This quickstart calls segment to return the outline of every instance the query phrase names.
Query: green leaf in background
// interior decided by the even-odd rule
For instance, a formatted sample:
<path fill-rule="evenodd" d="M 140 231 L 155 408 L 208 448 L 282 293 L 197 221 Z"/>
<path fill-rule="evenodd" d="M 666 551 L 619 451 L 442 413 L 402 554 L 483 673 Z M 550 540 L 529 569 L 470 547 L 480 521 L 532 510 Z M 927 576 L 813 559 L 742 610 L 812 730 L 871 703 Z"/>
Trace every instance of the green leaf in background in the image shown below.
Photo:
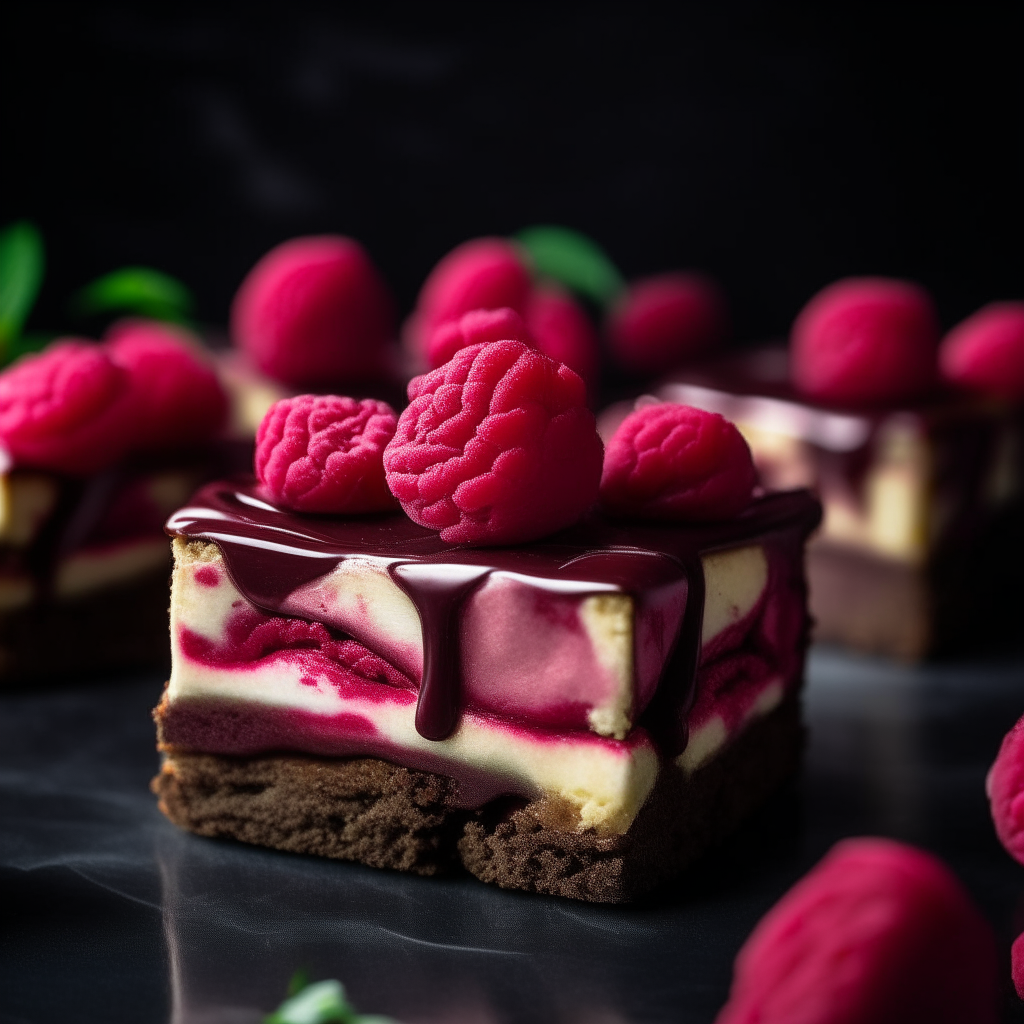
<path fill-rule="evenodd" d="M 37 228 L 27 220 L 9 225 L 0 232 L 0 351 L 6 351 L 19 336 L 35 301 L 43 278 L 45 263 L 43 240 Z"/>
<path fill-rule="evenodd" d="M 337 980 L 328 980 L 308 985 L 285 1001 L 274 1013 L 264 1018 L 264 1024 L 352 1024 L 357 1019 L 354 1010 L 347 1002 L 343 986 Z"/>
<path fill-rule="evenodd" d="M 516 237 L 517 241 L 527 249 L 538 275 L 550 278 L 588 297 L 603 306 L 608 305 L 625 286 L 619 272 L 603 250 L 591 239 L 579 232 L 564 227 L 540 225 L 523 229 Z"/>
<path fill-rule="evenodd" d="M 73 309 L 77 314 L 85 316 L 111 312 L 127 312 L 162 320 L 186 323 L 194 305 L 191 293 L 181 282 L 159 271 L 144 267 L 125 267 L 104 275 L 83 288 L 73 299 Z"/>
<path fill-rule="evenodd" d="M 311 984 L 311 980 L 306 969 L 299 968 L 293 974 L 289 980 L 287 991 L 289 997 L 295 996 Z"/>

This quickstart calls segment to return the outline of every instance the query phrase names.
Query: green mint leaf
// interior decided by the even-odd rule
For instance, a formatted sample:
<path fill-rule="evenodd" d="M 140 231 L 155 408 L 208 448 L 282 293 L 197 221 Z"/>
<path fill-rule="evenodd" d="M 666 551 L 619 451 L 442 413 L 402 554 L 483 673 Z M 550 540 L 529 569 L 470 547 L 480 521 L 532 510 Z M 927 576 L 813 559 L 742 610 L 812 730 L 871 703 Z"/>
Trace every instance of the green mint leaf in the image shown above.
<path fill-rule="evenodd" d="M 127 312 L 162 320 L 185 322 L 194 306 L 192 296 L 187 287 L 176 279 L 159 271 L 145 267 L 125 267 L 105 275 L 92 282 L 76 294 L 72 303 L 75 313 L 84 316 L 113 312 Z"/>
<path fill-rule="evenodd" d="M 356 1017 L 354 1010 L 347 1002 L 343 986 L 337 980 L 328 980 L 308 985 L 299 992 L 288 999 L 272 1014 L 264 1018 L 264 1024 L 354 1024 Z"/>
<path fill-rule="evenodd" d="M 622 276 L 601 247 L 582 233 L 563 227 L 542 225 L 527 228 L 519 232 L 515 239 L 528 251 L 538 275 L 550 278 L 586 296 L 603 306 L 609 304 L 624 287 Z"/>
<path fill-rule="evenodd" d="M 27 220 L 9 225 L 0 232 L 0 349 L 6 349 L 19 335 L 36 299 L 43 277 L 45 265 L 43 240 L 37 228 Z"/>
<path fill-rule="evenodd" d="M 300 968 L 293 973 L 288 984 L 287 993 L 289 997 L 296 995 L 310 985 L 310 978 L 306 970 Z"/>

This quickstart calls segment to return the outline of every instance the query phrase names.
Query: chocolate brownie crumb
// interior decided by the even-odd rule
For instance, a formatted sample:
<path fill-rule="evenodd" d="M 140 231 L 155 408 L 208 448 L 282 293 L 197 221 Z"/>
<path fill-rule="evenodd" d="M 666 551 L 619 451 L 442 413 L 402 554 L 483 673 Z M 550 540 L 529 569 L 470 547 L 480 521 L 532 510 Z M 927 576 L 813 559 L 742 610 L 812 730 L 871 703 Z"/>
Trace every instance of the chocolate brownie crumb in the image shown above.
<path fill-rule="evenodd" d="M 558 827 L 560 807 L 548 801 L 497 800 L 473 813 L 453 808 L 454 782 L 443 777 L 370 758 L 325 759 L 296 755 L 235 757 L 169 750 L 162 771 L 152 784 L 164 812 L 176 824 L 204 836 L 227 837 L 284 850 L 358 861 L 369 865 L 430 875 L 464 867 L 480 879 L 500 886 L 596 902 L 627 902 L 668 879 L 734 830 L 746 816 L 797 770 L 803 743 L 798 699 L 791 699 L 751 726 L 717 758 L 691 775 L 666 764 L 649 799 L 625 835 L 605 836 Z"/>
<path fill-rule="evenodd" d="M 165 814 L 179 826 L 208 837 L 231 837 L 246 842 L 288 851 L 358 861 L 373 866 L 430 875 L 450 866 L 453 854 L 451 797 L 454 785 L 450 780 L 429 773 L 414 771 L 371 758 L 326 760 L 296 755 L 241 758 L 178 752 L 167 759 L 153 785 Z"/>

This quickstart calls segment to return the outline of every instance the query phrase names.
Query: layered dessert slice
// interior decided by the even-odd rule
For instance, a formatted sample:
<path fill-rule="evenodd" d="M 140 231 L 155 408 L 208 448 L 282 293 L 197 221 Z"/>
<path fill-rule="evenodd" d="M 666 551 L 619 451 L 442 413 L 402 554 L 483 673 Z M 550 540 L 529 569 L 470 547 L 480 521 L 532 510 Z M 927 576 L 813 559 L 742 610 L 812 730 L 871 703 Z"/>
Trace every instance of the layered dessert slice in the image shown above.
<path fill-rule="evenodd" d="M 27 357 L 0 374 L 0 684 L 19 683 L 45 676 L 166 663 L 167 581 L 171 564 L 162 524 L 200 483 L 230 471 L 247 448 L 223 442 L 217 437 L 225 412 L 225 397 L 197 343 L 187 333 L 148 321 L 119 324 L 105 344 L 76 340 L 58 341 L 40 354 Z"/>
<path fill-rule="evenodd" d="M 170 819 L 198 833 L 431 874 L 462 864 L 481 879 L 512 887 L 599 901 L 627 900 L 672 874 L 723 835 L 795 769 L 802 743 L 798 706 L 806 633 L 803 543 L 818 521 L 819 506 L 805 491 L 761 497 L 733 519 L 704 525 L 618 523 L 597 515 L 532 543 L 507 547 L 455 546 L 401 514 L 317 518 L 276 508 L 254 482 L 209 484 L 167 522 L 175 553 L 171 606 L 172 673 L 156 715 L 164 766 L 153 784 Z"/>
<path fill-rule="evenodd" d="M 1024 413 L 1019 405 L 945 392 L 860 410 L 808 399 L 791 386 L 790 355 L 784 347 L 769 347 L 729 356 L 679 374 L 654 390 L 655 397 L 720 413 L 736 423 L 751 446 L 764 485 L 775 488 L 810 487 L 819 494 L 824 506 L 824 525 L 807 550 L 811 608 L 816 638 L 908 660 L 988 648 L 1014 640 L 1023 607 L 1018 579 L 1024 566 L 1024 538 L 1019 527 L 1024 510 Z"/>

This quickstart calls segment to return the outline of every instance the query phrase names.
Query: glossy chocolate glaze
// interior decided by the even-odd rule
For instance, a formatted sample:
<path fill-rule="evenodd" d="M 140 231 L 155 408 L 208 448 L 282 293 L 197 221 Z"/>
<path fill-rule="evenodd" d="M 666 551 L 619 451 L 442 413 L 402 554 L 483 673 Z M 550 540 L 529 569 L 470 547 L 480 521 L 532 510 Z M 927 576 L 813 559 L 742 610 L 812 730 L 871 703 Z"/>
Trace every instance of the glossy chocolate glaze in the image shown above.
<path fill-rule="evenodd" d="M 527 546 L 496 549 L 450 545 L 400 513 L 381 516 L 321 517 L 281 511 L 263 499 L 253 477 L 241 477 L 208 485 L 167 521 L 168 534 L 217 544 L 234 584 L 255 605 L 276 614 L 292 591 L 330 572 L 348 557 L 371 556 L 385 563 L 392 580 L 410 597 L 420 617 L 424 642 L 424 668 L 416 714 L 416 729 L 427 739 L 442 740 L 455 729 L 460 711 L 458 615 L 462 601 L 495 570 L 529 575 L 532 586 L 586 594 L 616 588 L 640 600 L 650 587 L 667 581 L 686 582 L 686 602 L 669 680 L 663 678 L 652 705 L 664 711 L 689 707 L 699 655 L 704 600 L 701 555 L 781 532 L 797 533 L 802 540 L 820 521 L 820 506 L 805 490 L 763 496 L 732 521 L 689 526 L 614 522 L 596 516 Z M 676 731 L 662 737 L 675 750 L 685 743 L 678 713 L 657 716 Z"/>

